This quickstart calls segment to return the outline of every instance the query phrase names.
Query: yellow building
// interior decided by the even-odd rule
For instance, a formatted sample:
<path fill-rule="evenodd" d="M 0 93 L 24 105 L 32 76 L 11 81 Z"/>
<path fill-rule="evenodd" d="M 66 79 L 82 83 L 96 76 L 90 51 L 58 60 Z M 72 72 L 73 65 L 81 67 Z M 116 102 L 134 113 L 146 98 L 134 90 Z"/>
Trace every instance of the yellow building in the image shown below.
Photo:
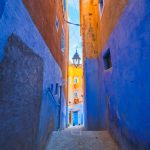
<path fill-rule="evenodd" d="M 77 67 L 76 67 L 72 64 L 69 65 L 68 74 L 68 83 L 69 81 L 68 86 L 68 105 L 70 106 L 76 104 L 83 103 L 83 67 L 84 66 L 80 65 Z"/>
<path fill-rule="evenodd" d="M 82 125 L 83 123 L 83 103 L 84 99 L 83 92 L 83 65 L 80 64 L 78 67 L 75 67 L 74 64 L 70 64 L 69 66 L 68 73 L 68 124 L 71 125 L 75 126 L 76 125 Z"/>

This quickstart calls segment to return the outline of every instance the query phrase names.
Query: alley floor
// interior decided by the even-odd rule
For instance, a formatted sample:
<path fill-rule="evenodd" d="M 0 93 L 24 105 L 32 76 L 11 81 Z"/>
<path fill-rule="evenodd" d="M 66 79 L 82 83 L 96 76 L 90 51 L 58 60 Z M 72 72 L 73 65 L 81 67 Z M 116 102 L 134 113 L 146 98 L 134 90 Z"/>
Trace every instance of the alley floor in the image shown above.
<path fill-rule="evenodd" d="M 48 144 L 46 148 L 46 150 L 120 150 L 117 145 L 112 139 L 108 132 L 106 131 L 85 131 L 84 132 L 83 127 L 71 127 L 73 128 L 69 128 L 62 131 L 54 131 L 52 135 L 48 142 Z"/>

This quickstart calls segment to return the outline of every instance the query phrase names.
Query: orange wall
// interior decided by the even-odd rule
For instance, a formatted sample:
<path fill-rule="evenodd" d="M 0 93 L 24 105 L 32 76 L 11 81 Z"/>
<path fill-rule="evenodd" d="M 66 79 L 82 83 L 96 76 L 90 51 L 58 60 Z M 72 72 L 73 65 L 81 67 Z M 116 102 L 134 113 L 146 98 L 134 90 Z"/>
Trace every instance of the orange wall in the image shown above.
<path fill-rule="evenodd" d="M 121 14 L 127 4 L 128 0 L 121 1 L 119 0 L 104 0 L 104 6 L 102 15 L 101 17 L 100 12 L 98 0 L 80 0 L 80 9 L 81 15 L 80 13 L 81 30 L 81 34 L 83 41 L 83 54 L 84 58 L 94 58 L 98 57 L 102 49 L 105 45 L 111 33 L 116 25 Z"/>
<path fill-rule="evenodd" d="M 97 24 L 98 20 L 97 11 L 97 3 L 93 1 L 87 0 L 80 0 L 80 15 L 81 29 L 81 33 L 83 40 L 83 53 L 84 57 L 96 57 L 98 55 L 97 52 Z"/>

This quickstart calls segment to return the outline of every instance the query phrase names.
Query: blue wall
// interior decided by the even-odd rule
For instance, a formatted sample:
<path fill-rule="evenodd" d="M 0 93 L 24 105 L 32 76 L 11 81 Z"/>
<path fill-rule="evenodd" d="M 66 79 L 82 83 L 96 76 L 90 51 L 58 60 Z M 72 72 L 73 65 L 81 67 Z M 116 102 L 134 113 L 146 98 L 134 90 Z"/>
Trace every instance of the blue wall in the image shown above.
<path fill-rule="evenodd" d="M 106 128 L 105 125 L 105 117 L 104 117 L 106 112 L 105 111 L 105 102 L 99 100 L 101 96 L 100 91 L 104 89 L 99 86 L 99 84 L 101 79 L 100 76 L 99 63 L 98 59 L 86 59 L 84 62 L 84 67 L 85 81 L 86 86 L 84 87 L 86 88 L 85 91 L 85 127 L 89 130 L 97 130 L 101 129 L 101 130 Z M 102 106 L 104 106 L 100 109 L 97 107 L 101 105 Z"/>
<path fill-rule="evenodd" d="M 129 0 L 128 4 L 120 18 L 118 23 L 111 35 L 106 45 L 98 59 L 88 60 L 85 61 L 86 66 L 86 73 L 89 67 L 92 73 L 93 70 L 93 74 L 91 73 L 86 74 L 86 93 L 87 117 L 89 112 L 94 117 L 94 113 L 91 112 L 98 108 L 101 114 L 97 118 L 100 122 L 99 127 L 103 127 L 105 119 L 105 126 L 108 127 L 113 136 L 122 146 L 123 150 L 146 150 L 150 149 L 150 91 L 149 93 L 150 85 L 150 45 L 149 41 L 150 37 L 150 0 Z M 104 62 L 103 57 L 106 52 L 109 47 L 112 59 L 112 68 L 108 70 L 104 70 Z M 98 91 L 93 91 L 93 88 L 97 87 L 97 81 L 98 83 Z M 100 104 L 97 107 L 95 100 Z M 92 78 L 87 76 L 91 74 Z M 94 106 L 89 106 L 93 104 L 94 100 Z"/>
<path fill-rule="evenodd" d="M 23 0 L 6 0 L 6 5 L 5 3 L 4 11 L 0 19 L 0 62 L 1 62 L 4 56 L 4 48 L 6 44 L 8 37 L 13 33 L 17 35 L 19 37 L 37 54 L 43 59 L 44 65 L 43 89 L 43 97 L 41 101 L 41 110 L 40 114 L 39 131 L 37 139 L 37 143 L 39 147 L 43 146 L 45 144 L 48 133 L 52 131 L 50 130 L 56 129 L 56 123 L 55 125 L 56 120 L 55 111 L 54 112 L 56 106 L 52 105 L 51 100 L 48 96 L 46 91 L 49 86 L 53 83 L 55 88 L 55 86 L 57 82 L 60 86 L 62 83 L 62 74 L 60 69 L 57 63 L 53 57 L 38 30 L 34 24 L 31 18 L 22 1 Z M 62 128 L 66 125 L 65 121 L 66 115 L 65 102 L 64 93 L 62 93 L 62 97 L 61 122 L 61 128 Z M 53 126 L 52 122 L 54 119 L 55 121 Z M 56 99 L 58 99 L 57 97 L 56 95 Z"/>
<path fill-rule="evenodd" d="M 4 10 L 5 4 L 5 0 L 0 0 L 0 19 L 2 15 Z"/>

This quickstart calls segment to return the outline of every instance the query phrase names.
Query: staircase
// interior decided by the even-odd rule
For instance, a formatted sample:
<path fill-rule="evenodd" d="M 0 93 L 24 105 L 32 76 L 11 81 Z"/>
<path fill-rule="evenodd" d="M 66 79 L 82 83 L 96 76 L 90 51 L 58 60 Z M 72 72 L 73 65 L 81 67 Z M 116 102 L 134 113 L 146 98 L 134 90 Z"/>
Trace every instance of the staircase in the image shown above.
<path fill-rule="evenodd" d="M 73 128 L 69 128 L 62 131 L 57 131 L 53 132 L 51 137 L 48 142 L 48 146 L 47 144 L 46 150 L 120 150 L 117 145 L 112 139 L 108 132 L 106 131 L 84 131 L 83 128 L 79 127 L 71 127 Z"/>

